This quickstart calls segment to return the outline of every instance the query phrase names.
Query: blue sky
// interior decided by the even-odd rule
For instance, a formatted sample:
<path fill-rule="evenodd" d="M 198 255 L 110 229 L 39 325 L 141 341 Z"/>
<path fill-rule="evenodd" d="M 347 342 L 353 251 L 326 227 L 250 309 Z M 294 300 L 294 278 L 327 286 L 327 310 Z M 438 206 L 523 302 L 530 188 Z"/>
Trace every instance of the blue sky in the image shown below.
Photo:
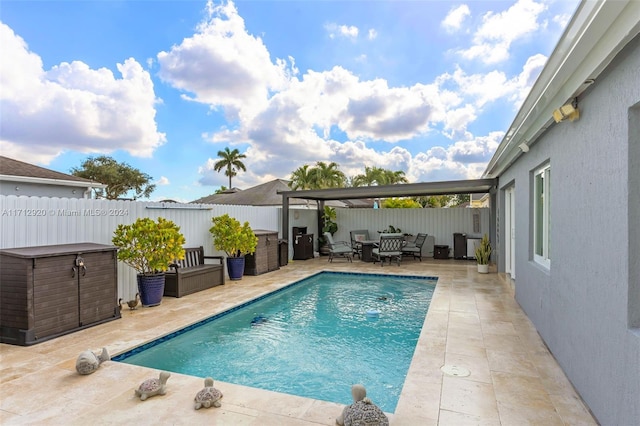
<path fill-rule="evenodd" d="M 404 171 L 411 182 L 479 178 L 579 3 L 574 0 L 458 1 L 179 1 L 3 1 L 0 10 L 2 57 L 0 64 L 0 151 L 4 155 L 67 173 L 89 156 L 108 154 L 151 175 L 158 186 L 151 199 L 195 200 L 229 183 L 226 175 L 213 171 L 218 151 L 228 146 L 245 154 L 246 171 L 233 178 L 233 186 L 245 188 L 277 178 L 287 179 L 295 168 L 318 161 L 336 161 L 347 176 L 360 174 L 366 165 Z"/>

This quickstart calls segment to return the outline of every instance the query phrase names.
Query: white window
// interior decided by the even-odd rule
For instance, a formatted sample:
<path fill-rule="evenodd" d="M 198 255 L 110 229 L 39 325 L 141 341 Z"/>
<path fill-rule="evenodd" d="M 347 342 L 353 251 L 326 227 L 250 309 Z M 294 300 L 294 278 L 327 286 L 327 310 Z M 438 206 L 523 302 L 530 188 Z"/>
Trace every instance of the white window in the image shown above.
<path fill-rule="evenodd" d="M 550 204 L 551 200 L 550 193 L 550 165 L 547 165 L 535 171 L 534 178 L 534 260 L 548 268 L 550 268 Z"/>

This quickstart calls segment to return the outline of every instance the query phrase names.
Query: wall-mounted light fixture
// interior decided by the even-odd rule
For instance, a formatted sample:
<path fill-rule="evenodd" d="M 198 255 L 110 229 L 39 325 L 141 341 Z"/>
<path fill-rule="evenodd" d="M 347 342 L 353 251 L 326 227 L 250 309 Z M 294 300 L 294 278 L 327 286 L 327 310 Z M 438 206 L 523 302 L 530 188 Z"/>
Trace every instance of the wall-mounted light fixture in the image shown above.
<path fill-rule="evenodd" d="M 564 121 L 574 121 L 579 119 L 579 112 L 577 98 L 573 98 L 575 99 L 569 104 L 564 105 L 557 109 L 553 111 L 553 117 L 556 123 Z"/>
<path fill-rule="evenodd" d="M 520 144 L 519 147 L 523 153 L 525 153 L 529 152 L 530 149 L 529 146 L 525 143 L 524 142 Z"/>

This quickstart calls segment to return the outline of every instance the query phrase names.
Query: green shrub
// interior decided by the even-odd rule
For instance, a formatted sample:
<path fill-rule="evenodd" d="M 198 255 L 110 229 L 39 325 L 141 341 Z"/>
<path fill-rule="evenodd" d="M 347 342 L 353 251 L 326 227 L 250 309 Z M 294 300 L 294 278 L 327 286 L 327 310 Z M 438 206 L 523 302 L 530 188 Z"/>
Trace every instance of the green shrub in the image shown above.
<path fill-rule="evenodd" d="M 422 208 L 421 204 L 414 200 L 409 198 L 391 198 L 383 200 L 382 204 L 382 208 Z"/>
<path fill-rule="evenodd" d="M 166 271 L 173 261 L 184 258 L 184 250 L 185 238 L 180 232 L 180 228 L 172 221 L 159 217 L 157 221 L 147 218 L 140 218 L 130 225 L 119 224 L 114 233 L 112 243 L 119 248 L 117 258 L 132 267 L 141 274 L 152 274 Z"/>
<path fill-rule="evenodd" d="M 213 225 L 209 230 L 212 235 L 214 247 L 225 252 L 230 257 L 241 257 L 247 254 L 253 254 L 257 248 L 258 239 L 247 221 L 242 224 L 236 219 L 231 217 L 227 214 L 212 218 Z"/>

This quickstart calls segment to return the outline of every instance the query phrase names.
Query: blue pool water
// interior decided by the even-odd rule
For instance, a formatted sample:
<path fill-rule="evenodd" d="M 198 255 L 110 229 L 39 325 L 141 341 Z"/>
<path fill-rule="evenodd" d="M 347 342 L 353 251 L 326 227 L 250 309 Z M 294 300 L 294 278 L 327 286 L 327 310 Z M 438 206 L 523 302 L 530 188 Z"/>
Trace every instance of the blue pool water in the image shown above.
<path fill-rule="evenodd" d="M 432 296 L 437 278 L 323 272 L 145 345 L 115 357 L 117 361 L 201 377 L 211 376 L 216 380 L 345 404 L 351 403 L 350 386 L 360 382 L 367 388 L 368 396 L 385 411 L 394 412 Z"/>

